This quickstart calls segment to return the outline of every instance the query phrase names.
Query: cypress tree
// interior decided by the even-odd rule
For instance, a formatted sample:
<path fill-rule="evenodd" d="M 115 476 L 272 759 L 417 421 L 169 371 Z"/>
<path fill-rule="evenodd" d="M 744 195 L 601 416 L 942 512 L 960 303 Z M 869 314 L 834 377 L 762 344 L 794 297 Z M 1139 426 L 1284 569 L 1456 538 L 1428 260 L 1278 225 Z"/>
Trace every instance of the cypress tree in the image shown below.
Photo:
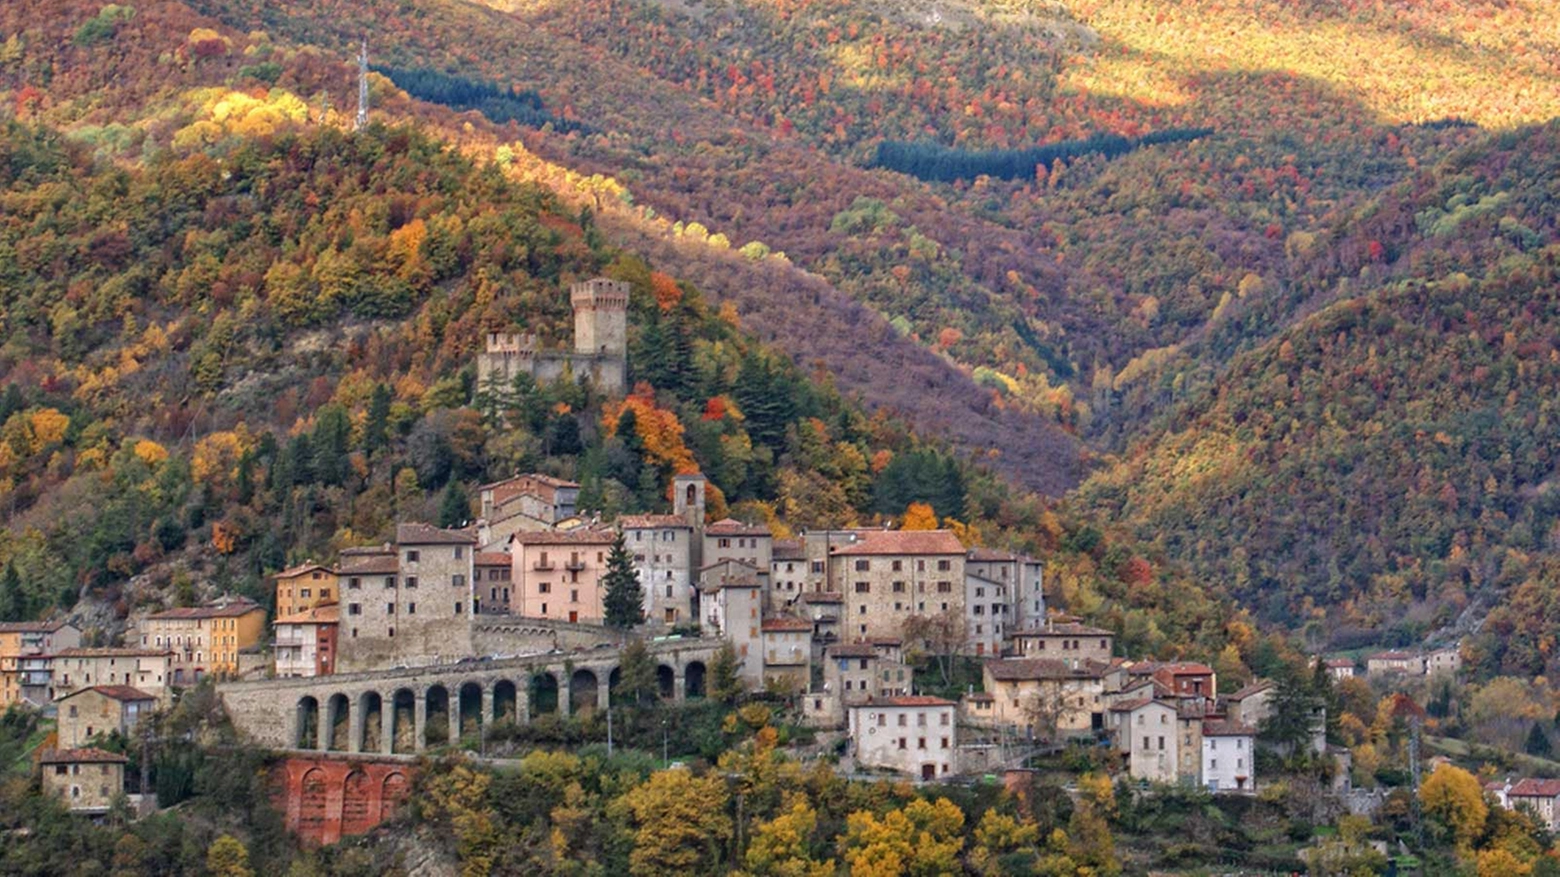
<path fill-rule="evenodd" d="M 377 383 L 372 392 L 366 421 L 363 434 L 363 450 L 370 456 L 389 445 L 389 419 L 391 403 L 391 394 L 389 389 L 384 383 Z"/>
<path fill-rule="evenodd" d="M 20 576 L 13 561 L 7 564 L 3 575 L 0 579 L 0 621 L 10 622 L 24 620 L 27 613 L 26 596 L 23 592 Z"/>
<path fill-rule="evenodd" d="M 1553 750 L 1551 741 L 1538 722 L 1534 722 L 1531 726 L 1527 739 L 1524 745 L 1524 751 L 1530 755 L 1546 759 L 1551 757 Z"/>
<path fill-rule="evenodd" d="M 602 581 L 605 589 L 604 605 L 605 625 L 622 630 L 628 630 L 641 623 L 643 614 L 643 590 L 621 534 L 615 540 L 608 558 L 607 569 Z"/>
<path fill-rule="evenodd" d="M 451 528 L 463 526 L 470 518 L 470 506 L 469 501 L 464 491 L 456 480 L 452 478 L 447 484 L 441 502 L 439 517 L 439 526 L 443 528 Z"/>

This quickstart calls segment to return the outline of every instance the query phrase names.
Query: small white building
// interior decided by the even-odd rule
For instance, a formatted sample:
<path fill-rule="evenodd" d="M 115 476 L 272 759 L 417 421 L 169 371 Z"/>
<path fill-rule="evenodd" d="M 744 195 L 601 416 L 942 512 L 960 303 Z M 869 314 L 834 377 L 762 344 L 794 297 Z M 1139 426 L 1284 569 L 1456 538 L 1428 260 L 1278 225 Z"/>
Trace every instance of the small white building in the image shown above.
<path fill-rule="evenodd" d="M 1533 813 L 1546 829 L 1553 832 L 1560 828 L 1560 779 L 1547 779 L 1525 778 L 1512 785 L 1506 795 L 1511 810 L 1526 809 Z"/>
<path fill-rule="evenodd" d="M 1325 665 L 1328 673 L 1334 682 L 1354 677 L 1357 670 L 1355 660 L 1348 658 L 1334 658 L 1325 660 Z"/>
<path fill-rule="evenodd" d="M 1255 791 L 1255 731 L 1252 727 L 1233 722 L 1209 720 L 1203 723 L 1202 746 L 1202 782 L 1213 793 Z"/>
<path fill-rule="evenodd" d="M 643 590 L 645 618 L 650 622 L 668 627 L 690 623 L 698 617 L 695 613 L 697 605 L 691 582 L 695 534 L 692 526 L 685 518 L 675 515 L 630 515 L 619 520 L 626 548 L 633 558 L 633 564 Z"/>
<path fill-rule="evenodd" d="M 901 696 L 874 699 L 849 708 L 848 726 L 856 761 L 860 766 L 894 770 L 925 780 L 933 780 L 951 775 L 957 743 L 954 702 L 932 696 Z"/>
<path fill-rule="evenodd" d="M 1427 653 L 1425 657 L 1426 675 L 1444 674 L 1453 675 L 1461 668 L 1462 660 L 1460 645 L 1453 645 L 1448 647 L 1433 650 Z"/>

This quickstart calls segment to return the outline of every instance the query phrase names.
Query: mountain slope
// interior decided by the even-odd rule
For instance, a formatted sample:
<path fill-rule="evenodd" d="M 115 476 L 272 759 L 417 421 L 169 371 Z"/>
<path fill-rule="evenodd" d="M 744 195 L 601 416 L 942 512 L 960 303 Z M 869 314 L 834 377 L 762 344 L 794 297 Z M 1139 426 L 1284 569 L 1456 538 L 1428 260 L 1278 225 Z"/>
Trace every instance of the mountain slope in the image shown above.
<path fill-rule="evenodd" d="M 1560 122 L 1492 137 L 1393 189 L 1333 228 L 1306 259 L 1314 311 L 1250 352 L 1237 355 L 1212 387 L 1171 410 L 1160 432 L 1128 450 L 1118 465 L 1093 477 L 1079 490 L 1080 499 L 1125 522 L 1271 618 L 1296 625 L 1326 616 L 1330 633 L 1340 644 L 1370 638 L 1369 630 L 1392 625 L 1391 638 L 1406 643 L 1450 619 L 1473 599 L 1491 600 L 1500 585 L 1521 579 L 1521 570 L 1560 548 L 1560 506 L 1552 482 L 1560 451 L 1552 438 L 1559 413 L 1552 389 L 1560 379 L 1560 189 Z"/>

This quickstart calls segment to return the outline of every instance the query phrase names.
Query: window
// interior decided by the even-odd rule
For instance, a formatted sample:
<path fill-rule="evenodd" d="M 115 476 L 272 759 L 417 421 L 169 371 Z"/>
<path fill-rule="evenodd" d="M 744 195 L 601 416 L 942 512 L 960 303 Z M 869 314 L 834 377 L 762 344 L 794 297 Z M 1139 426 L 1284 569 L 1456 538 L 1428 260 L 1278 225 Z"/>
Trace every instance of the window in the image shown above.
<path fill-rule="evenodd" d="M 331 592 L 329 588 L 322 588 L 320 591 L 320 596 L 321 600 L 329 600 L 331 597 Z"/>
<path fill-rule="evenodd" d="M 454 605 L 454 615 L 462 615 L 464 610 L 464 601 L 457 600 Z"/>
<path fill-rule="evenodd" d="M 877 723 L 879 727 L 886 727 L 886 713 L 880 713 L 877 718 Z"/>
<path fill-rule="evenodd" d="M 458 560 L 464 559 L 464 546 L 458 545 L 454 547 L 454 558 Z"/>
<path fill-rule="evenodd" d="M 395 629 L 392 627 L 388 629 L 388 638 L 394 638 L 395 634 Z"/>
<path fill-rule="evenodd" d="M 409 576 L 405 578 L 404 587 L 411 589 L 416 588 L 418 584 L 416 576 Z"/>
<path fill-rule="evenodd" d="M 394 589 L 396 582 L 396 576 L 388 576 L 383 579 L 383 584 L 385 588 Z"/>
<path fill-rule="evenodd" d="M 947 749 L 949 746 L 949 737 L 941 737 L 941 748 Z"/>
<path fill-rule="evenodd" d="M 350 616 L 357 616 L 361 615 L 361 604 L 357 603 L 350 603 L 348 607 L 348 612 Z"/>
<path fill-rule="evenodd" d="M 918 749 L 922 750 L 926 750 L 926 738 L 921 736 L 918 740 Z"/>
<path fill-rule="evenodd" d="M 898 559 L 892 560 L 891 567 L 892 571 L 897 572 L 902 571 L 903 560 Z"/>
<path fill-rule="evenodd" d="M 952 590 L 951 583 L 946 581 L 941 581 L 937 583 L 937 593 L 951 593 Z"/>
<path fill-rule="evenodd" d="M 453 587 L 464 587 L 466 584 L 466 577 L 462 574 L 453 574 L 452 576 L 451 583 Z"/>
<path fill-rule="evenodd" d="M 907 719 L 908 719 L 907 715 L 903 714 L 899 714 L 897 718 L 897 723 L 899 727 L 906 727 L 908 723 Z"/>
<path fill-rule="evenodd" d="M 578 603 L 579 599 L 578 595 L 579 593 L 578 589 L 571 589 L 571 602 Z"/>
<path fill-rule="evenodd" d="M 949 714 L 945 712 L 941 714 L 940 719 L 940 725 L 946 727 L 950 724 L 950 718 Z"/>
<path fill-rule="evenodd" d="M 1210 769 L 1217 770 L 1218 765 L 1216 757 L 1215 759 L 1210 759 Z"/>
<path fill-rule="evenodd" d="M 854 585 L 854 589 L 856 593 L 862 593 L 860 594 L 870 593 L 870 583 L 866 582 L 856 582 Z"/>
<path fill-rule="evenodd" d="M 409 602 L 406 614 L 411 615 L 415 614 L 416 610 L 416 602 Z"/>
<path fill-rule="evenodd" d="M 815 574 L 821 574 L 824 570 L 824 565 L 822 561 L 814 561 L 811 565 L 811 571 Z"/>
<path fill-rule="evenodd" d="M 386 614 L 391 615 L 395 614 L 395 603 L 386 603 Z"/>
<path fill-rule="evenodd" d="M 550 583 L 544 582 L 538 584 L 538 594 L 546 594 L 550 593 Z"/>
<path fill-rule="evenodd" d="M 899 750 L 905 750 L 907 747 L 907 738 L 901 737 L 897 741 Z"/>
<path fill-rule="evenodd" d="M 892 593 L 905 593 L 905 583 L 902 581 L 896 581 L 892 583 Z"/>
<path fill-rule="evenodd" d="M 951 561 L 946 559 L 937 561 L 937 567 L 938 571 L 947 571 L 951 570 Z"/>
<path fill-rule="evenodd" d="M 869 570 L 869 561 L 863 559 L 859 559 L 854 562 L 854 571 L 863 572 Z"/>
<path fill-rule="evenodd" d="M 420 552 L 416 550 L 410 550 L 406 552 L 406 561 L 412 563 L 420 562 Z"/>
<path fill-rule="evenodd" d="M 1161 752 L 1165 750 L 1165 736 L 1158 736 L 1158 748 Z"/>
<path fill-rule="evenodd" d="M 301 588 L 299 591 L 299 599 L 308 599 L 312 597 L 312 592 L 310 588 Z"/>

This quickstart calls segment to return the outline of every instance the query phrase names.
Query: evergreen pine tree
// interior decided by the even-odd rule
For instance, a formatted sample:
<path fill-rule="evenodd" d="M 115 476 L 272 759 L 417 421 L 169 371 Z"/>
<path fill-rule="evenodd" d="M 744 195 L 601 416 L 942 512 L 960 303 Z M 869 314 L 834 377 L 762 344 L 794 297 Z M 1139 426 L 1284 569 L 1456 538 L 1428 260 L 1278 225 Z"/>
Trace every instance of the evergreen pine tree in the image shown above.
<path fill-rule="evenodd" d="M 643 590 L 621 534 L 619 534 L 608 557 L 607 570 L 602 580 L 605 591 L 604 603 L 605 625 L 627 631 L 642 622 L 643 614 Z"/>
<path fill-rule="evenodd" d="M 729 641 L 724 642 L 714 657 L 710 670 L 710 696 L 723 703 L 732 704 L 740 697 L 744 689 L 739 673 L 735 650 Z"/>
<path fill-rule="evenodd" d="M 1534 722 L 1531 726 L 1523 750 L 1530 755 L 1546 759 L 1552 756 L 1553 749 L 1549 736 L 1545 733 L 1539 722 Z"/>
<path fill-rule="evenodd" d="M 377 383 L 372 391 L 362 439 L 363 450 L 370 456 L 389 445 L 389 418 L 391 406 L 391 394 L 389 389 L 384 383 Z"/>
<path fill-rule="evenodd" d="M 452 478 L 447 484 L 441 502 L 439 514 L 439 526 L 445 528 L 453 528 L 462 526 L 470 520 L 470 507 L 469 500 L 457 480 Z"/>
<path fill-rule="evenodd" d="M 26 597 L 23 592 L 20 576 L 13 561 L 7 564 L 3 575 L 0 579 L 0 621 L 9 622 L 25 620 L 27 612 Z"/>

